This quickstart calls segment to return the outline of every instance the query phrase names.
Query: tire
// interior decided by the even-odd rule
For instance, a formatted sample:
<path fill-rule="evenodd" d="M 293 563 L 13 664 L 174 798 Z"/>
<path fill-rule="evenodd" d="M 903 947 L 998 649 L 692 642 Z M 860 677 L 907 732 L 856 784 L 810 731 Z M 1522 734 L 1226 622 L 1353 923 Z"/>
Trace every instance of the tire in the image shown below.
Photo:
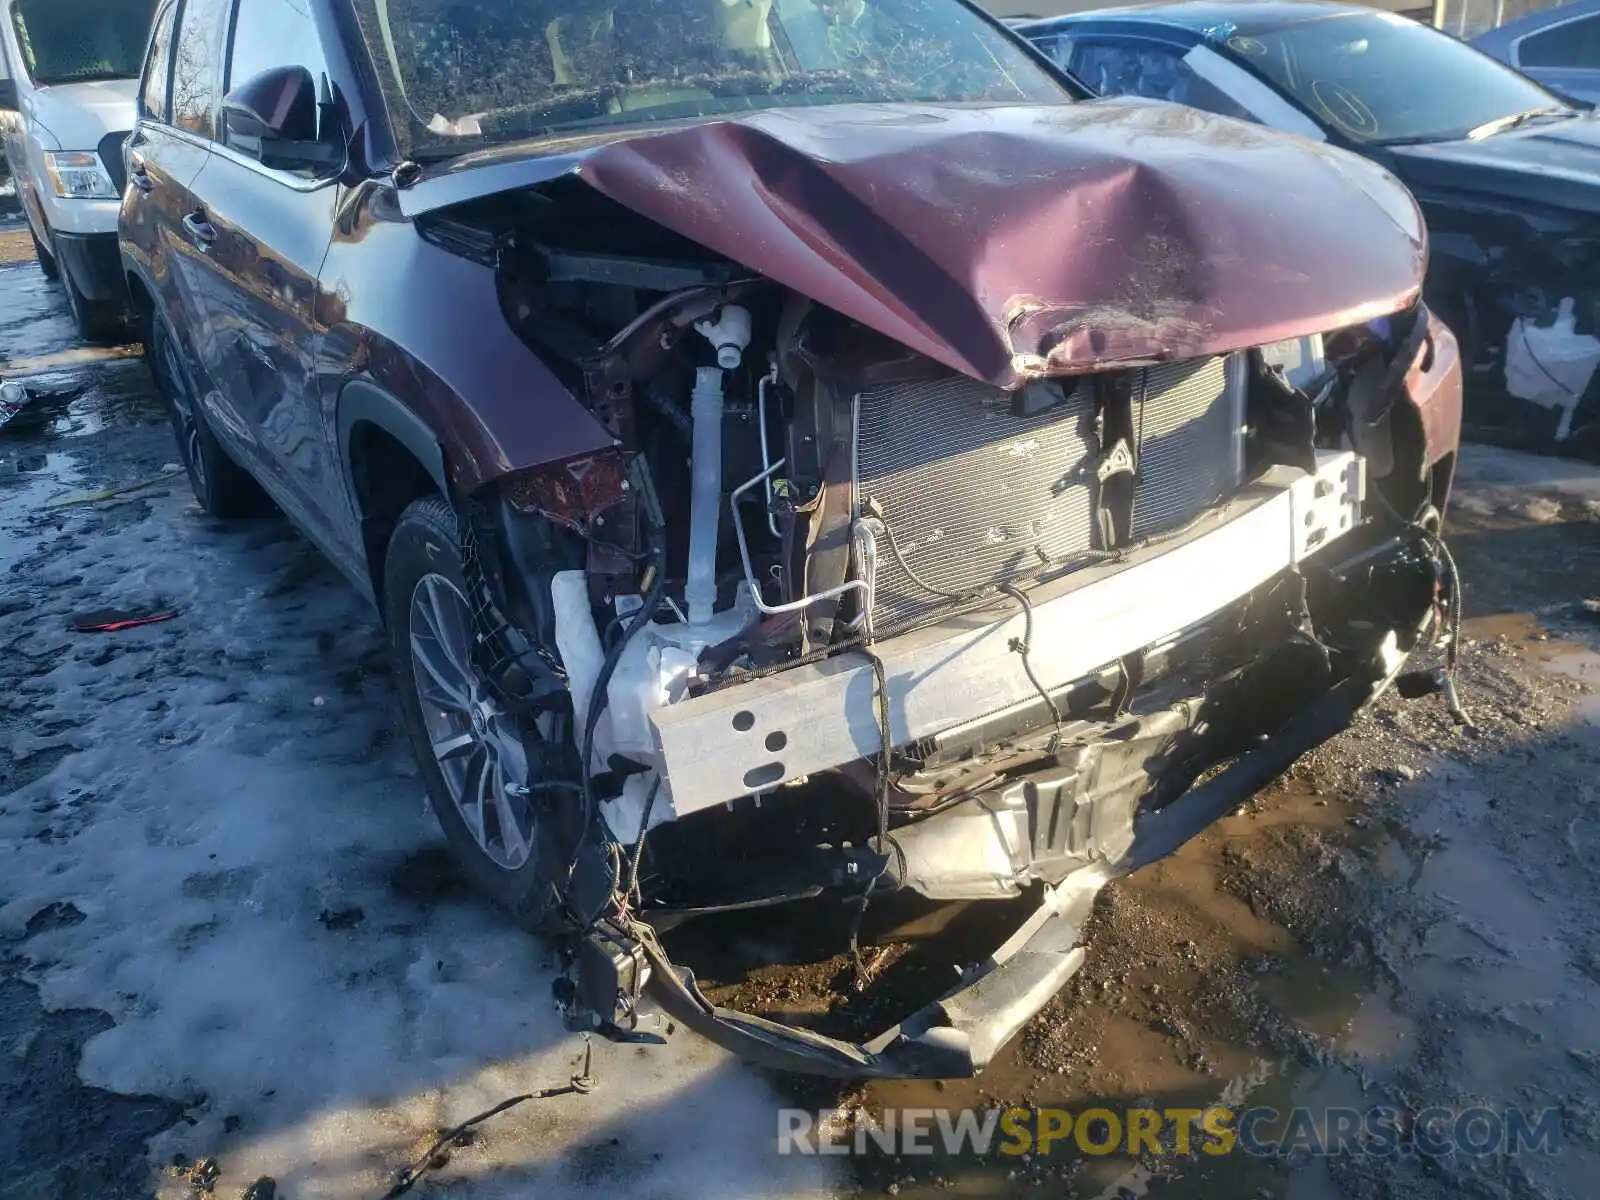
<path fill-rule="evenodd" d="M 54 256 L 40 241 L 30 228 L 30 236 L 32 240 L 35 256 L 42 273 L 46 279 L 53 281 L 59 279 L 59 266 Z"/>
<path fill-rule="evenodd" d="M 57 273 L 66 295 L 69 309 L 80 338 L 92 344 L 116 344 L 123 340 L 127 331 L 123 313 L 114 302 L 92 301 L 86 298 L 68 272 L 61 272 L 58 267 Z"/>
<path fill-rule="evenodd" d="M 152 315 L 145 339 L 146 359 L 159 390 L 167 402 L 179 454 L 198 504 L 209 517 L 226 519 L 260 516 L 271 512 L 273 505 L 258 483 L 229 457 L 209 428 L 194 395 L 177 345 L 164 319 Z"/>
<path fill-rule="evenodd" d="M 416 500 L 402 513 L 391 536 L 384 564 L 384 613 L 404 722 L 434 811 L 453 856 L 470 882 L 525 929 L 551 935 L 569 929 L 554 880 L 566 878 L 560 847 L 568 844 L 550 805 L 571 804 L 571 793 L 545 789 L 517 799 L 495 784 L 504 779 L 519 783 L 575 778 L 576 753 L 566 746 L 565 725 L 552 726 L 550 742 L 507 715 L 485 716 L 482 708 L 496 708 L 480 673 L 471 668 L 464 641 L 459 648 L 469 665 L 470 703 L 482 706 L 476 718 L 460 707 L 459 686 L 453 698 L 418 656 L 434 657 L 450 639 L 449 622 L 427 617 L 460 602 L 461 633 L 470 640 L 471 622 L 456 516 L 446 501 L 435 495 Z M 462 738 L 476 739 L 475 744 L 441 758 L 434 746 L 451 746 Z M 458 796 L 483 796 L 486 792 L 496 800 L 476 805 L 458 801 Z M 517 823 L 514 839 L 505 834 L 506 817 Z M 517 862 L 516 844 L 526 847 L 526 856 Z M 488 778 L 487 790 L 474 783 Z"/>

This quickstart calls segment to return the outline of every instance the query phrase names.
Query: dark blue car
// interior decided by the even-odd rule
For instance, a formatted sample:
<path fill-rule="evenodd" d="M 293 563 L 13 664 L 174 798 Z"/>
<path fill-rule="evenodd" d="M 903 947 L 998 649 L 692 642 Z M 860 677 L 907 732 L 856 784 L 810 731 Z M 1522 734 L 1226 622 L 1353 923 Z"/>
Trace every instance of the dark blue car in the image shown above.
<path fill-rule="evenodd" d="M 1600 133 L 1600 118 L 1456 38 L 1397 15 L 1356 6 L 1280 0 L 1196 1 L 1094 11 L 1024 24 L 1018 30 L 1099 95 L 1138 96 L 1190 105 L 1356 151 L 1386 167 L 1407 184 L 1425 213 L 1432 249 L 1424 300 L 1457 331 L 1468 365 L 1468 416 L 1478 435 L 1532 447 L 1600 455 Z"/>
<path fill-rule="evenodd" d="M 1547 87 L 1563 95 L 1592 104 L 1600 101 L 1600 0 L 1571 0 L 1556 7 L 1526 15 L 1472 39 L 1471 45 L 1516 68 Z"/>

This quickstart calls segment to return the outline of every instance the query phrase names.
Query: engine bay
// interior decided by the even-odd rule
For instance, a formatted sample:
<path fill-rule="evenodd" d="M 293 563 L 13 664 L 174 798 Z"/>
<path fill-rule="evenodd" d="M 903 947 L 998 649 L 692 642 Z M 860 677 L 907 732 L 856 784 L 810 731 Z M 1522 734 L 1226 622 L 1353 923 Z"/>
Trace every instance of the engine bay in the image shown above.
<path fill-rule="evenodd" d="M 1420 305 L 1364 325 L 1210 357 L 1028 379 L 1010 391 L 960 374 L 775 282 L 761 278 L 568 179 L 544 187 L 499 195 L 421 221 L 422 236 L 494 268 L 505 318 L 612 431 L 613 450 L 510 477 L 500 493 L 510 512 L 546 521 L 567 544 L 565 569 L 544 572 L 543 612 L 522 623 L 557 650 L 573 695 L 574 738 L 619 840 L 706 802 L 674 803 L 653 716 L 668 706 L 895 638 L 999 599 L 1033 621 L 1028 592 L 1188 533 L 1253 482 L 1283 467 L 1315 475 L 1324 452 L 1353 450 L 1393 511 L 1434 523 L 1449 480 L 1426 468 L 1415 413 L 1392 402 L 1402 376 L 1430 354 L 1429 320 Z M 748 794 L 797 783 L 782 754 L 788 731 L 771 732 L 771 762 L 750 769 Z M 1063 716 L 1047 685 L 1034 677 L 1035 723 L 1060 727 Z M 870 768 L 854 771 L 859 791 L 884 790 Z M 987 769 L 946 780 L 949 799 Z"/>

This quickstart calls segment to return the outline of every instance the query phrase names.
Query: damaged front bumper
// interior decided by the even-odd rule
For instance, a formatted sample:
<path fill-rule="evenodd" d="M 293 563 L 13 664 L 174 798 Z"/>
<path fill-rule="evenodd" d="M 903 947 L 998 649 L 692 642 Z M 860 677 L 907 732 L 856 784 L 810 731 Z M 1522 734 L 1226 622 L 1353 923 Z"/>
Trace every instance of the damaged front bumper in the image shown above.
<path fill-rule="evenodd" d="M 1136 818 L 1126 853 L 1117 864 L 1097 863 L 1083 867 L 1043 893 L 1037 908 L 1008 940 L 981 963 L 969 968 L 958 987 L 870 1041 L 851 1043 L 713 1004 L 699 989 L 691 972 L 671 963 L 652 940 L 643 945 L 650 969 L 648 993 L 670 1017 L 746 1060 L 769 1068 L 842 1078 L 962 1078 L 974 1076 L 1076 973 L 1085 962 L 1084 930 L 1096 896 L 1105 883 L 1166 856 L 1258 791 L 1306 752 L 1346 728 L 1370 692 L 1347 680 L 1324 695 L 1265 742 L 1169 806 Z"/>
<path fill-rule="evenodd" d="M 1353 531 L 1360 522 L 1365 490 L 1364 460 L 1349 452 L 1323 452 L 1313 473 L 1277 466 L 1180 535 L 1156 540 L 1111 563 L 1084 568 L 1029 593 L 1031 608 L 1030 660 L 1033 673 L 1050 687 L 1089 675 L 1098 668 L 1188 629 Z M 848 653 L 657 709 L 650 715 L 679 817 L 876 754 L 880 745 L 874 669 L 865 656 Z M 897 747 L 932 738 L 1033 702 L 1038 693 L 1014 644 L 1028 635 L 1029 616 L 1011 602 L 1000 603 L 876 644 L 887 682 L 892 745 Z"/>
<path fill-rule="evenodd" d="M 1241 616 L 1261 597 L 1289 588 L 1325 622 L 1361 630 L 1357 646 L 1330 655 L 1314 631 L 1289 632 L 1228 669 L 1201 659 L 1118 704 L 1111 718 L 1038 729 L 1038 697 L 1013 648 L 1025 616 L 1001 610 L 967 613 L 875 646 L 885 671 L 894 744 L 959 758 L 969 744 L 1034 755 L 1026 769 L 1010 772 L 933 815 L 908 820 L 890 834 L 885 883 L 938 900 L 1035 895 L 1030 917 L 983 961 L 965 967 L 960 985 L 877 1037 L 856 1044 L 715 1005 L 647 932 L 626 950 L 647 973 L 647 991 L 669 1016 L 742 1057 L 768 1067 L 836 1077 L 964 1077 L 974 1075 L 1082 967 L 1085 923 L 1103 884 L 1170 854 L 1349 723 L 1393 678 L 1437 615 L 1439 578 L 1433 558 L 1404 530 L 1388 537 L 1363 520 L 1364 462 L 1352 453 L 1321 454 L 1314 474 L 1279 467 L 1185 532 L 1036 590 L 1032 611 L 1034 668 L 1053 690 L 1103 675 L 1106 663 L 1135 657 L 1151 662 L 1198 632 L 1228 625 L 1236 644 L 1253 638 Z M 880 745 L 871 665 L 845 655 L 684 701 L 653 714 L 679 816 L 751 793 L 753 771 L 767 784 L 866 758 Z"/>

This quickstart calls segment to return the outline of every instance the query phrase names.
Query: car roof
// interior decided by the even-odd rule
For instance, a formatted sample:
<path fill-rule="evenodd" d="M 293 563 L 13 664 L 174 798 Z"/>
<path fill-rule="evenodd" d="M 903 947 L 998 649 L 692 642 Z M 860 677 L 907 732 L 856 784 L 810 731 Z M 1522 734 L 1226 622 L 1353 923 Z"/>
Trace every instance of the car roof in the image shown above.
<path fill-rule="evenodd" d="M 1308 0 L 1156 0 L 1158 2 L 1091 10 L 1026 23 L 1017 28 L 1024 34 L 1086 22 L 1121 22 L 1158 25 L 1204 34 L 1222 26 L 1235 25 L 1247 32 L 1268 30 L 1331 17 L 1360 15 L 1384 11 L 1353 4 L 1327 3 Z"/>
<path fill-rule="evenodd" d="M 1556 7 L 1524 14 L 1472 39 L 1471 44 L 1481 49 L 1497 52 L 1508 48 L 1513 41 L 1531 32 L 1576 18 L 1600 12 L 1600 0 L 1570 0 Z"/>

